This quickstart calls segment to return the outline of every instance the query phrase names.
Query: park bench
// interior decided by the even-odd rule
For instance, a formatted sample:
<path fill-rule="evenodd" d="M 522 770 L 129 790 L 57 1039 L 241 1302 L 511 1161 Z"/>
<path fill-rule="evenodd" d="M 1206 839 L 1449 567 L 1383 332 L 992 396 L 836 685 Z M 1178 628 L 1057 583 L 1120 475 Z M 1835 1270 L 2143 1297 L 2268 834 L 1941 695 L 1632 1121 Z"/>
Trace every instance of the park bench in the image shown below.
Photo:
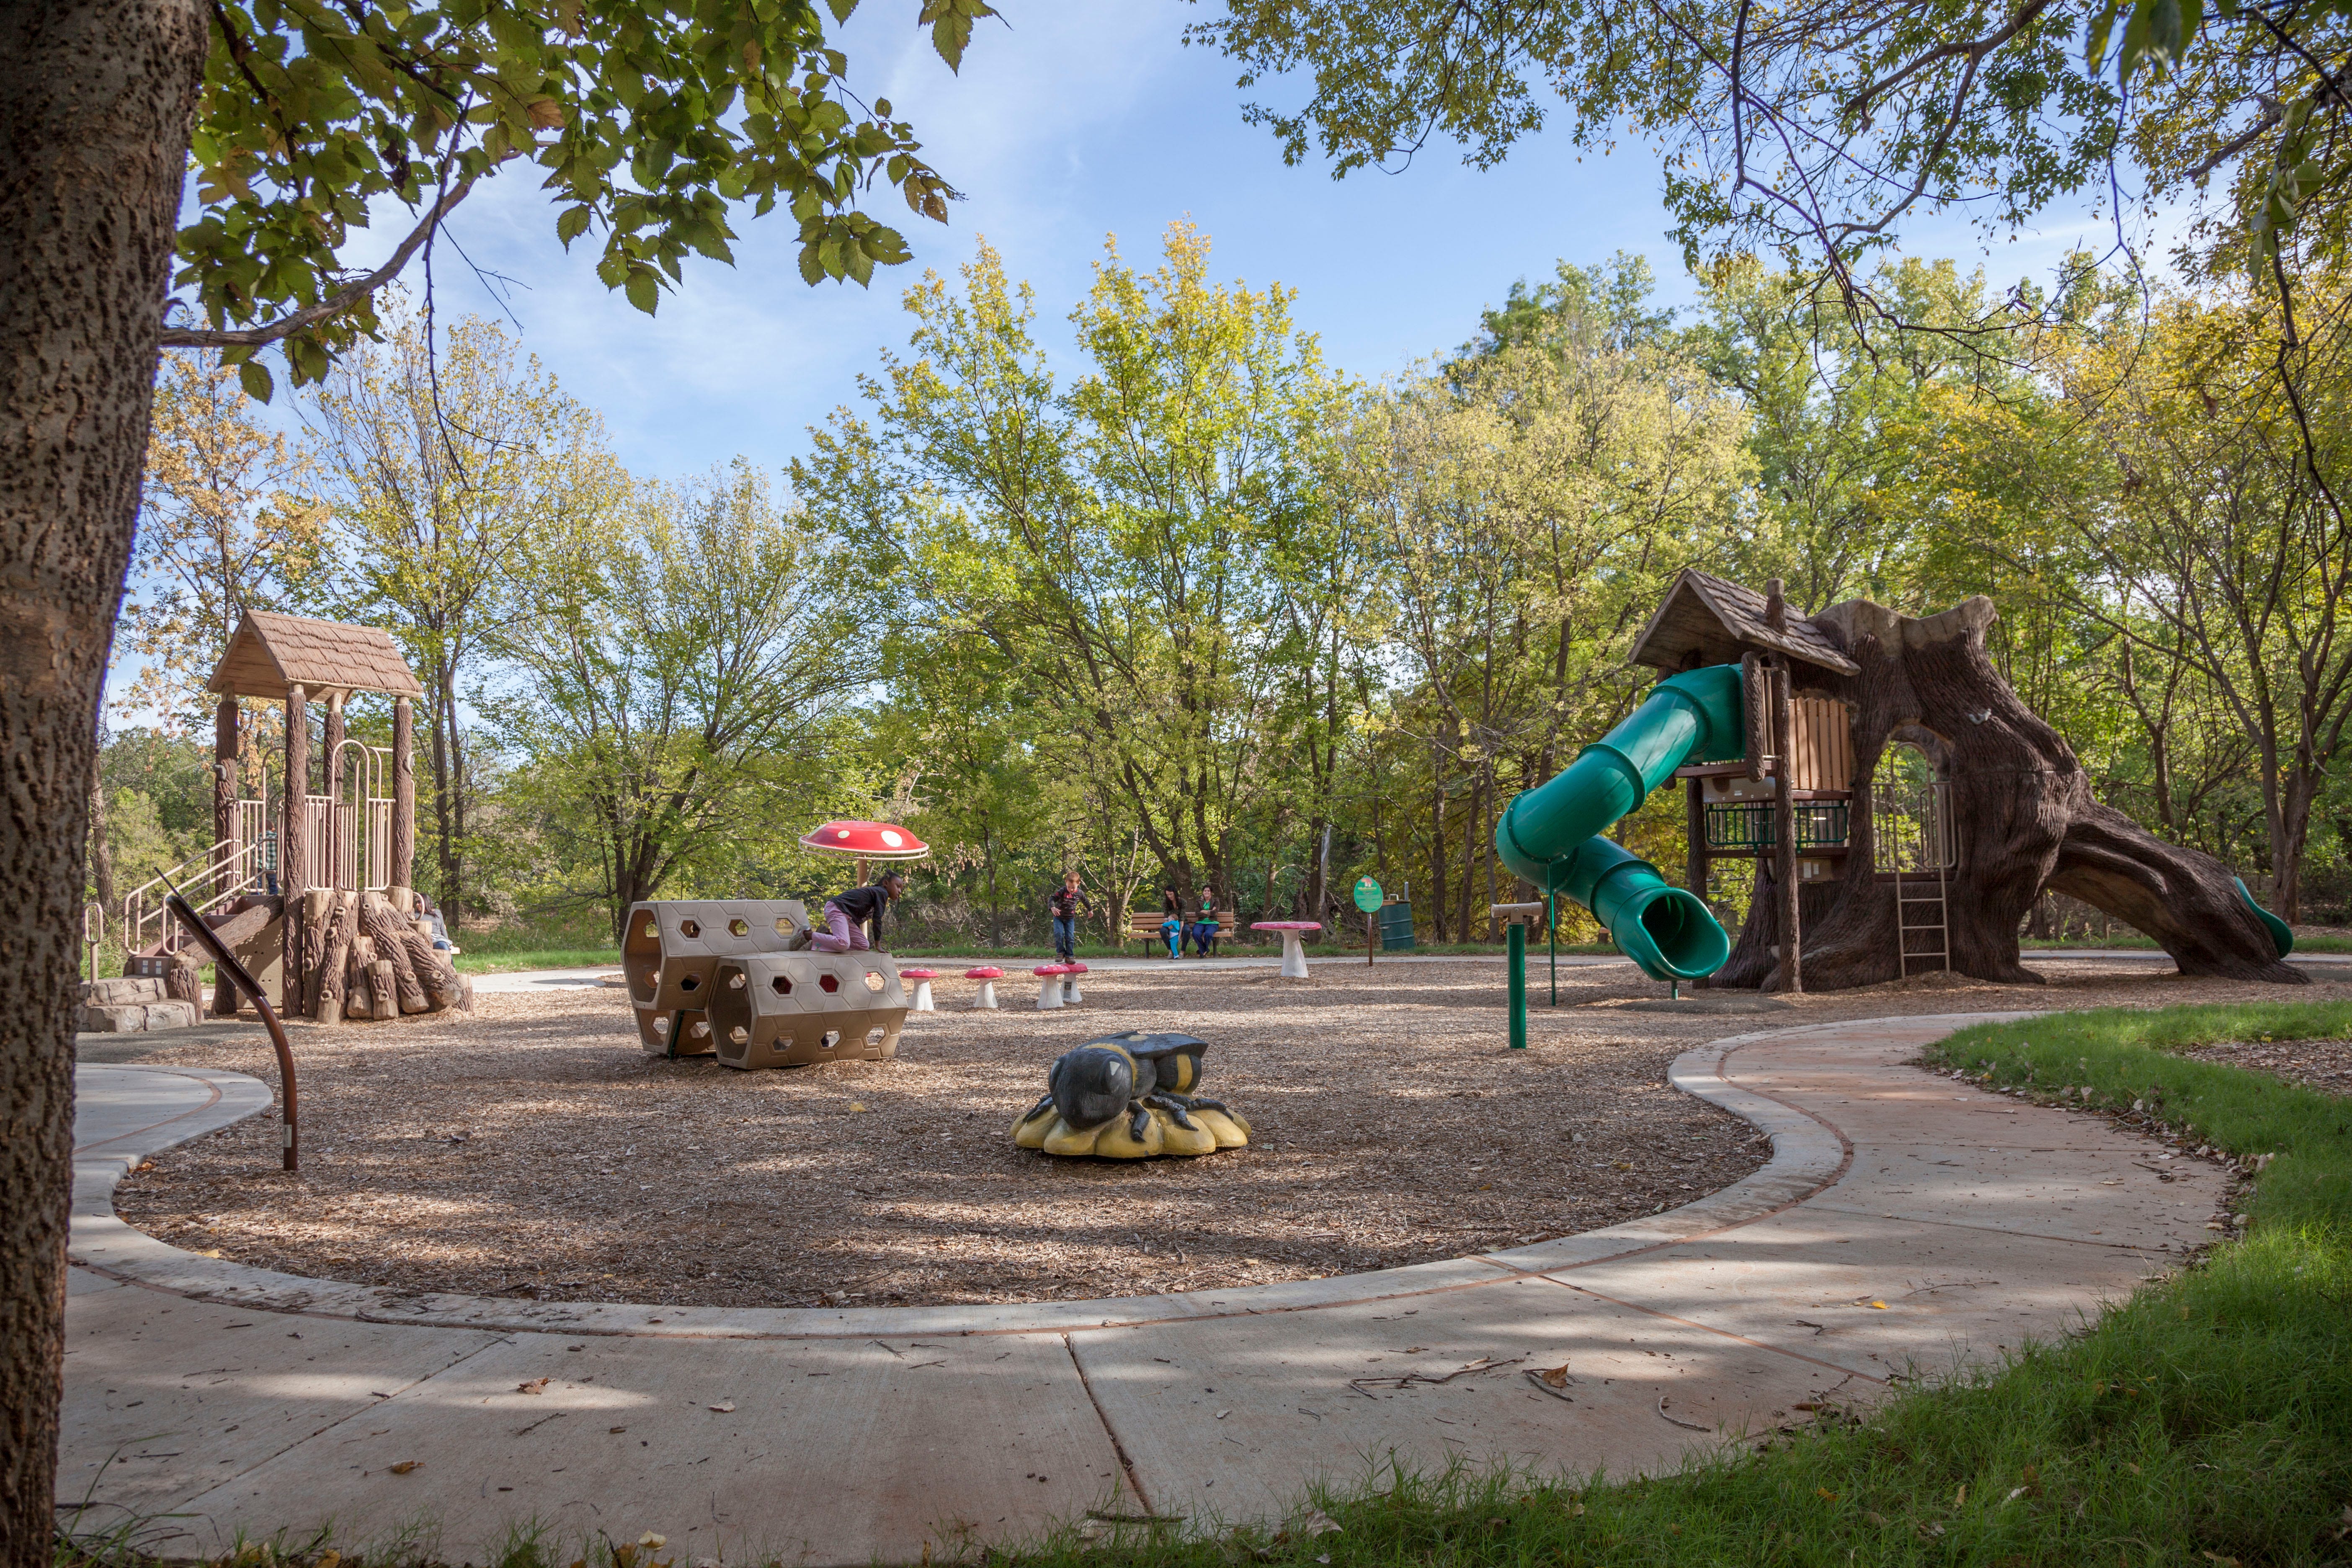
<path fill-rule="evenodd" d="M 1124 941 L 1141 942 L 1152 947 L 1161 943 L 1160 928 L 1164 916 L 1158 909 L 1138 909 L 1131 912 L 1124 937 Z M 1237 910 L 1220 910 L 1214 914 L 1220 930 L 1213 946 L 1231 939 L 1240 929 Z M 1189 912 L 1182 917 L 1188 931 L 1194 919 Z"/>

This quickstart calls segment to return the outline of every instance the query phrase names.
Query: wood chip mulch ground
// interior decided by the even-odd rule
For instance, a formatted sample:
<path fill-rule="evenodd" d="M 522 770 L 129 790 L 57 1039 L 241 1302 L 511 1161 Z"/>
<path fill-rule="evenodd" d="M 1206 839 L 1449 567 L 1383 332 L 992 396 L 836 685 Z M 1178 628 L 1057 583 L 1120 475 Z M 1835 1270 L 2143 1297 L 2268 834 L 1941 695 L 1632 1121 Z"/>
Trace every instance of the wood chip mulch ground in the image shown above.
<path fill-rule="evenodd" d="M 1501 966 L 1387 961 L 1372 971 L 1330 961 L 1302 984 L 1265 970 L 1096 973 L 1081 1008 L 1039 1015 L 1015 989 L 1000 1014 L 964 1012 L 968 986 L 940 982 L 942 1013 L 911 1016 L 896 1060 L 751 1073 L 643 1056 L 622 993 L 597 989 L 479 995 L 475 1014 L 294 1030 L 304 1110 L 305 1170 L 277 1170 L 275 1119 L 254 1119 L 163 1154 L 118 1189 L 125 1218 L 173 1244 L 302 1276 L 487 1295 L 743 1306 L 932 1304 L 1104 1297 L 1305 1279 L 1407 1264 L 1589 1230 L 1689 1201 L 1750 1173 L 1770 1152 L 1749 1125 L 1667 1086 L 1665 1067 L 1690 1045 L 1758 1028 L 1888 1014 L 2280 999 L 2279 988 L 2152 977 L 2146 963 L 2043 963 L 2049 986 L 1915 982 L 1801 999 L 1764 1016 L 1656 1010 L 1662 992 L 1621 967 L 1564 970 L 1556 1010 L 1535 967 L 1530 1050 L 1507 1050 Z M 1039 1096 L 1053 1057 L 1090 1037 L 1131 1029 L 1181 1029 L 1211 1040 L 1202 1092 L 1227 1100 L 1254 1124 L 1251 1147 L 1192 1161 L 1066 1162 L 1012 1146 L 1013 1120 Z M 257 1035 L 165 1047 L 143 1059 L 277 1076 L 266 1042 Z"/>

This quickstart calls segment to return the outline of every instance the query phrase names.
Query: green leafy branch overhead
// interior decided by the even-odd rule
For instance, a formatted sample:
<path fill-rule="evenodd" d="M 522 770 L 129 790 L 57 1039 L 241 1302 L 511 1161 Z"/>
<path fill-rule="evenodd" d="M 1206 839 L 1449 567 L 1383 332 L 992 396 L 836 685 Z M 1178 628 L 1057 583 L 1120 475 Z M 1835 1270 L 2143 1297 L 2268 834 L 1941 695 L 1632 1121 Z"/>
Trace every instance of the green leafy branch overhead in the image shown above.
<path fill-rule="evenodd" d="M 179 236 L 177 289 L 204 323 L 167 323 L 164 345 L 215 348 L 241 367 L 247 390 L 266 399 L 271 378 L 252 356 L 271 342 L 281 345 L 298 384 L 320 379 L 339 350 L 378 329 L 373 295 L 431 241 L 439 223 L 481 181 L 510 164 L 536 163 L 557 208 L 556 233 L 566 247 L 593 231 L 604 237 L 597 275 L 649 314 L 692 252 L 731 264 L 732 209 L 748 203 L 755 217 L 784 205 L 798 226 L 802 278 L 869 282 L 874 268 L 909 258 L 904 236 L 863 209 L 878 186 L 895 187 L 912 213 L 944 223 L 952 191 L 887 100 L 859 103 L 814 0 L 211 0 L 212 44 L 192 145 L 197 210 Z M 949 67 L 959 67 L 976 20 L 996 14 L 983 0 L 924 0 L 917 18 Z M 383 266 L 362 272 L 344 265 L 345 246 L 394 202 L 406 205 L 414 226 Z M 858 0 L 825 0 L 834 24 L 845 23 Z"/>

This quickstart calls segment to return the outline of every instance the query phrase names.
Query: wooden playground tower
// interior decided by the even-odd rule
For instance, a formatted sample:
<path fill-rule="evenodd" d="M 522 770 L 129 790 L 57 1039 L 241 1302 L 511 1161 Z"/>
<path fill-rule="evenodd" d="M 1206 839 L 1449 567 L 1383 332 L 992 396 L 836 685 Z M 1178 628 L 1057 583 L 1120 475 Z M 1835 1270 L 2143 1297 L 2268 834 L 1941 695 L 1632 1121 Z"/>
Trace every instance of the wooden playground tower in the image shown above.
<path fill-rule="evenodd" d="M 2162 841 L 2094 795 L 2088 775 L 2063 737 L 2022 703 L 1987 655 L 1985 635 L 1997 615 L 1982 595 L 1932 616 L 1914 617 L 1858 599 L 1800 618 L 1775 580 L 1762 593 L 1695 569 L 1684 569 L 1637 639 L 1632 659 L 1670 674 L 1706 666 L 1740 664 L 1747 730 L 1744 761 L 1686 766 L 1687 888 L 1705 900 L 1713 864 L 1744 860 L 1756 868 L 1748 919 L 1713 985 L 1789 991 L 1850 988 L 1940 969 L 2010 984 L 2040 979 L 2021 965 L 2018 927 L 2044 888 L 2074 895 L 2152 936 L 2185 973 L 2303 984 L 2308 977 L 2284 963 L 2292 935 L 2252 900 L 2230 868 L 2203 852 Z"/>
<path fill-rule="evenodd" d="M 207 686 L 216 696 L 214 777 L 214 842 L 209 849 L 169 874 L 269 989 L 282 1013 L 320 1013 L 321 992 L 342 997 L 341 961 L 331 982 L 325 974 L 336 936 L 365 932 L 367 917 L 396 914 L 403 928 L 398 945 L 410 951 L 415 846 L 414 700 L 425 694 L 387 631 L 274 613 L 250 612 L 241 621 Z M 239 796 L 243 733 L 240 697 L 284 703 L 284 752 L 274 801 L 266 778 L 258 798 Z M 161 877 L 131 892 L 122 909 L 124 950 L 136 958 L 175 955 L 186 942 L 163 912 L 164 880 Z M 393 745 L 377 749 L 346 734 L 345 704 L 355 692 L 377 692 L 394 699 Z M 312 706 L 325 708 L 320 746 L 311 746 Z M 226 984 L 215 994 L 215 1011 L 234 1010 Z M 413 982 L 398 987 L 404 996 L 421 989 Z"/>

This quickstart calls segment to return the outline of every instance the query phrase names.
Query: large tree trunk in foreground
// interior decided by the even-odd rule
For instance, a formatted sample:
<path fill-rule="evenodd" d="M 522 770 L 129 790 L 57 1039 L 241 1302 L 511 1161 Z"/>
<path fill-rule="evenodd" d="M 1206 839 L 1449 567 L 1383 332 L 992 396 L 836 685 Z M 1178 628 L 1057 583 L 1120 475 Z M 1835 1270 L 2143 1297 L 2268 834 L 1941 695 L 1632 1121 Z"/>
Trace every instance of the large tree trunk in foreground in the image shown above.
<path fill-rule="evenodd" d="M 2018 928 L 2045 887 L 2082 899 L 2155 938 L 2185 973 L 2305 984 L 2307 976 L 2279 960 L 2268 931 L 2239 895 L 2231 870 L 2210 856 L 2162 841 L 2093 797 L 2087 775 L 2064 739 L 2024 705 L 1990 661 L 1983 640 L 1994 606 L 1980 595 L 1938 616 L 1918 620 L 1857 600 L 1811 617 L 1861 668 L 1853 678 L 1799 664 L 1800 687 L 1848 703 L 1856 772 L 1848 853 L 1840 879 L 1801 886 L 1799 949 L 1808 988 L 1834 989 L 1894 980 L 1902 973 L 1895 885 L 1873 874 L 1879 858 L 1869 782 L 1891 742 L 1916 744 L 1949 782 L 1949 819 L 1958 854 L 1945 879 L 1951 968 L 1963 974 L 1998 982 L 2039 983 L 2021 963 Z M 1717 984 L 1774 987 L 1779 980 L 1780 901 L 1761 870 L 1748 921 Z M 1915 893 L 1934 879 L 1913 877 Z"/>
<path fill-rule="evenodd" d="M 45 1568 L 51 1559 L 71 1147 L 74 1000 L 98 701 L 133 532 L 164 300 L 194 99 L 206 50 L 205 11 L 187 0 L 141 0 L 136 4 L 18 4 L 0 7 L 0 758 L 5 761 L 5 810 L 0 810 L 0 906 L 11 913 L 0 952 L 0 1568 Z"/>

